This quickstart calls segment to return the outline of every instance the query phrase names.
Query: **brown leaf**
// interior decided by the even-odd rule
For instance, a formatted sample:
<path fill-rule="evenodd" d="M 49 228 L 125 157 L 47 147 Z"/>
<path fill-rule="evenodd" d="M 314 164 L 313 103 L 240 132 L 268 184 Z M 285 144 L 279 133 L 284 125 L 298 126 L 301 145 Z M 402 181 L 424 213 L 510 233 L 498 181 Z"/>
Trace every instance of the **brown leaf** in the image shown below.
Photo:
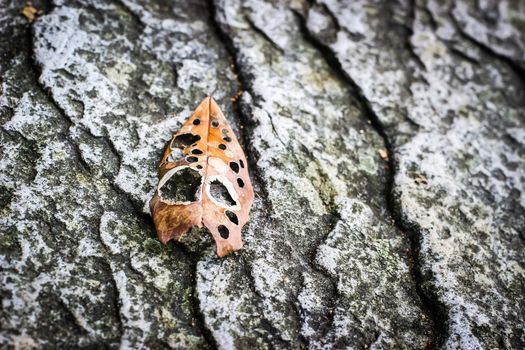
<path fill-rule="evenodd" d="M 254 196 L 252 185 L 249 178 L 246 158 L 236 137 L 214 99 L 208 96 L 201 103 L 193 114 L 173 137 L 165 151 L 160 164 L 159 181 L 154 197 L 150 200 L 150 207 L 160 242 L 166 243 L 173 238 L 179 240 L 192 227 L 207 227 L 215 240 L 217 248 L 217 255 L 221 257 L 240 249 L 243 244 L 241 237 L 241 229 L 248 220 Z"/>

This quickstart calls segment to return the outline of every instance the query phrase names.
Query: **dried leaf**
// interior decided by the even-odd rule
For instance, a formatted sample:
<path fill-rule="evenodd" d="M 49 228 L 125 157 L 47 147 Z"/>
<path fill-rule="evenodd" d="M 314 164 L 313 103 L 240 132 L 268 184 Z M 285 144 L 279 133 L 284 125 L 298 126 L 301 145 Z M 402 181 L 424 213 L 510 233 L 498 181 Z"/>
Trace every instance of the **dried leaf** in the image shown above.
<path fill-rule="evenodd" d="M 214 99 L 208 96 L 201 103 L 193 114 L 173 137 L 165 151 L 160 164 L 159 181 L 155 194 L 149 204 L 160 242 L 165 243 L 172 239 L 179 240 L 192 227 L 208 227 L 216 243 L 218 256 L 222 257 L 242 247 L 241 229 L 248 220 L 254 196 L 253 189 L 249 177 L 246 159 L 236 137 Z"/>
<path fill-rule="evenodd" d="M 23 15 L 27 18 L 29 22 L 33 22 L 35 18 L 38 11 L 30 2 L 27 2 L 25 6 L 22 8 L 21 13 Z"/>
<path fill-rule="evenodd" d="M 379 149 L 378 152 L 380 156 L 384 161 L 388 161 L 389 159 L 388 151 L 385 149 Z"/>

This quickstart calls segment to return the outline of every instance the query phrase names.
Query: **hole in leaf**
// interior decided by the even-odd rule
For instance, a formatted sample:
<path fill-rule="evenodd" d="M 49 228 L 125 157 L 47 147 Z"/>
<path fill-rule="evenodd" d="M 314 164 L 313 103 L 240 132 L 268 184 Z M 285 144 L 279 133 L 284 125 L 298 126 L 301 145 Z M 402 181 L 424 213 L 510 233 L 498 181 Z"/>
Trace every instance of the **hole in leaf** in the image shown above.
<path fill-rule="evenodd" d="M 244 168 L 244 164 L 243 160 L 239 160 L 239 161 L 241 168 Z"/>
<path fill-rule="evenodd" d="M 233 140 L 229 137 L 227 136 L 222 139 L 227 142 L 231 142 Z"/>
<path fill-rule="evenodd" d="M 234 212 L 227 210 L 225 213 L 229 220 L 236 225 L 238 225 L 239 224 L 237 215 Z"/>
<path fill-rule="evenodd" d="M 194 163 L 199 161 L 199 158 L 195 157 L 187 157 L 186 160 L 191 163 Z"/>
<path fill-rule="evenodd" d="M 190 153 L 195 154 L 203 154 L 203 153 L 202 151 L 198 149 L 195 149 Z"/>
<path fill-rule="evenodd" d="M 239 166 L 238 164 L 234 162 L 230 162 L 229 165 L 232 170 L 236 173 L 240 172 L 239 171 Z"/>
<path fill-rule="evenodd" d="M 192 134 L 190 133 L 185 133 L 187 134 L 182 134 L 176 137 L 172 146 L 172 148 L 174 147 L 178 147 L 187 146 L 193 144 L 201 139 L 201 136 Z"/>
<path fill-rule="evenodd" d="M 196 119 L 194 120 L 193 121 L 194 126 L 195 125 L 199 125 L 200 123 L 200 119 Z"/>
<path fill-rule="evenodd" d="M 213 128 L 217 128 L 219 125 L 219 121 L 215 119 L 213 121 L 212 119 L 211 125 Z"/>
<path fill-rule="evenodd" d="M 228 134 L 228 130 L 225 128 L 222 129 L 222 134 L 227 135 Z"/>
<path fill-rule="evenodd" d="M 215 180 L 211 182 L 210 187 L 210 195 L 218 202 L 225 205 L 226 206 L 233 206 L 237 204 L 235 200 L 233 199 L 228 190 L 224 184 L 218 180 Z"/>
<path fill-rule="evenodd" d="M 240 177 L 239 179 L 238 177 L 237 182 L 239 186 L 239 187 L 243 188 L 244 186 L 244 182 Z"/>
<path fill-rule="evenodd" d="M 220 225 L 219 224 L 218 229 L 220 235 L 223 239 L 227 239 L 229 236 L 229 231 L 227 227 L 223 225 Z"/>
<path fill-rule="evenodd" d="M 202 165 L 198 165 L 196 166 L 198 169 L 202 169 L 204 167 Z"/>
<path fill-rule="evenodd" d="M 160 195 L 163 200 L 167 200 L 175 202 L 192 202 L 198 200 L 198 195 L 201 183 L 201 175 L 196 171 L 190 168 L 186 168 L 177 172 L 169 178 L 163 186 L 159 189 Z"/>
<path fill-rule="evenodd" d="M 226 149 L 226 145 L 222 144 L 219 144 L 218 148 L 222 150 L 225 150 Z"/>

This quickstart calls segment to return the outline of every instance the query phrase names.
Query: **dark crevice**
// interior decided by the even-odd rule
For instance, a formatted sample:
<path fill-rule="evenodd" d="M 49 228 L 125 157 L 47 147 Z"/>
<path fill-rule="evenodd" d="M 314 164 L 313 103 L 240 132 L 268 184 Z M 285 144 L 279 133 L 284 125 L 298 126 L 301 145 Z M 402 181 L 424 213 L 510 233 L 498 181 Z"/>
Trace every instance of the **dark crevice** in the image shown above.
<path fill-rule="evenodd" d="M 337 287 L 337 278 L 331 274 L 322 266 L 315 261 L 320 247 L 326 241 L 337 225 L 342 219 L 335 204 L 333 195 L 327 198 L 319 192 L 319 196 L 324 206 L 329 213 L 322 217 L 323 222 L 324 232 L 318 237 L 307 252 L 305 261 L 313 273 L 319 275 L 318 280 L 324 287 L 325 294 L 327 304 L 323 313 L 321 316 L 317 315 L 320 319 L 315 339 L 322 339 L 327 336 L 333 324 L 336 304 L 342 297 Z M 299 332 L 299 343 L 302 348 L 310 348 L 311 339 Z M 306 321 L 305 311 L 298 302 L 295 305 L 297 316 L 304 324 Z M 323 175 L 321 168 L 315 168 L 321 178 Z M 303 275 L 301 291 L 306 288 Z M 295 299 L 298 300 L 298 295 Z"/>
<path fill-rule="evenodd" d="M 117 325 L 119 332 L 120 337 L 119 344 L 122 342 L 122 338 L 124 334 L 124 324 L 121 309 L 120 292 L 116 281 L 114 276 L 114 272 L 112 267 L 110 263 L 105 260 L 102 260 L 102 263 L 106 265 L 109 272 L 110 278 L 111 287 L 113 290 L 112 296 L 111 294 L 112 305 L 115 311 L 115 318 L 118 324 Z M 100 243 L 102 248 L 108 256 L 112 254 L 111 249 L 104 241 L 101 236 L 101 226 L 102 214 L 97 222 L 97 229 L 96 227 L 98 233 L 97 238 Z"/>
<path fill-rule="evenodd" d="M 80 166 L 84 172 L 89 174 L 92 170 L 90 165 L 86 160 L 82 154 L 82 152 L 78 143 L 74 142 L 71 140 L 69 140 L 75 154 L 75 158 L 77 159 Z"/>
<path fill-rule="evenodd" d="M 35 47 L 34 40 L 35 32 L 34 34 L 34 29 L 31 25 L 31 29 L 27 30 L 28 46 L 27 50 L 29 63 L 34 77 L 35 85 L 40 91 L 47 99 L 52 106 L 58 113 L 66 123 L 66 130 L 69 130 L 74 124 L 73 120 L 70 117 L 64 110 L 57 102 L 53 95 L 51 90 L 41 83 L 39 78 L 40 78 L 42 72 L 41 68 L 38 64 L 35 59 L 35 55 L 34 48 Z"/>
<path fill-rule="evenodd" d="M 41 75 L 41 68 L 35 60 L 34 54 L 34 29 L 32 27 L 27 30 L 27 40 L 28 46 L 27 48 L 29 65 L 31 69 L 35 85 L 43 96 L 45 96 L 47 100 L 58 115 L 62 118 L 65 123 L 65 138 L 71 146 L 79 165 L 85 173 L 91 173 L 91 168 L 82 155 L 79 145 L 73 140 L 69 133 L 70 128 L 75 124 L 72 119 L 58 103 L 54 97 L 51 90 L 47 88 L 41 83 L 39 78 Z"/>
<path fill-rule="evenodd" d="M 374 332 L 370 335 L 372 335 L 372 340 L 364 347 L 367 349 L 372 349 L 374 344 L 379 341 L 382 334 L 381 332 Z"/>
<path fill-rule="evenodd" d="M 464 40 L 480 50 L 484 54 L 489 57 L 491 57 L 500 62 L 508 66 L 513 73 L 519 78 L 522 86 L 525 85 L 525 69 L 516 62 L 510 58 L 499 53 L 476 38 L 464 31 L 453 14 L 449 14 L 448 18 L 449 17 L 455 27 L 456 31 L 460 36 Z"/>
<path fill-rule="evenodd" d="M 448 331 L 447 326 L 448 315 L 445 307 L 436 296 L 423 289 L 423 285 L 430 280 L 428 276 L 424 277 L 421 269 L 420 252 L 420 245 L 421 231 L 411 226 L 402 219 L 401 210 L 394 194 L 394 182 L 396 163 L 394 150 L 395 146 L 391 141 L 387 133 L 387 129 L 375 113 L 370 103 L 357 83 L 345 71 L 333 51 L 309 32 L 304 18 L 300 13 L 294 12 L 298 18 L 301 31 L 306 41 L 319 51 L 333 71 L 351 90 L 358 101 L 365 118 L 369 121 L 374 129 L 381 137 L 390 156 L 388 161 L 388 173 L 384 195 L 386 199 L 386 208 L 393 220 L 398 232 L 407 232 L 410 245 L 410 255 L 414 264 L 409 264 L 423 312 L 427 315 L 431 322 L 432 331 L 431 338 L 427 348 L 438 348 L 443 345 Z"/>
<path fill-rule="evenodd" d="M 421 125 L 411 118 L 407 108 L 403 108 L 401 112 L 400 112 L 404 120 L 405 121 L 412 127 L 416 130 L 419 130 L 421 127 Z M 412 91 L 410 90 L 409 90 L 410 92 Z"/>
<path fill-rule="evenodd" d="M 311 3 L 316 4 L 321 7 L 326 14 L 327 15 L 330 17 L 331 22 L 334 26 L 335 31 L 338 32 L 341 30 L 341 25 L 340 27 L 339 21 L 337 17 L 332 11 L 325 3 L 319 4 L 318 5 L 315 1 L 311 1 Z"/>
<path fill-rule="evenodd" d="M 173 75 L 173 86 L 178 87 L 179 79 L 179 70 L 176 64 L 172 64 L 171 66 Z"/>
<path fill-rule="evenodd" d="M 322 243 L 326 241 L 331 233 L 335 228 L 337 224 L 341 219 L 339 212 L 335 212 L 329 216 L 328 221 L 329 229 L 318 239 L 313 248 L 308 254 L 307 262 L 309 266 L 313 271 L 321 276 L 329 284 L 324 286 L 330 290 L 327 296 L 327 300 L 329 304 L 323 317 L 324 323 L 322 328 L 325 333 L 321 335 L 325 337 L 332 325 L 334 320 L 334 311 L 337 301 L 342 297 L 337 287 L 337 278 L 335 278 L 324 268 L 315 261 Z M 302 337 L 308 349 L 309 341 L 306 337 Z"/>
<path fill-rule="evenodd" d="M 266 32 L 257 26 L 249 17 L 250 16 L 246 16 L 245 19 L 253 31 L 258 34 L 262 37 L 276 50 L 281 54 L 284 55 L 284 50 L 266 34 Z"/>
<path fill-rule="evenodd" d="M 124 333 L 124 324 L 122 318 L 121 312 L 121 308 L 120 293 L 110 265 L 107 263 L 109 271 L 111 271 L 111 275 L 110 282 L 112 286 L 113 292 L 112 297 L 111 295 L 113 306 L 115 310 L 115 318 L 117 321 L 118 332 L 119 332 L 121 339 Z"/>
<path fill-rule="evenodd" d="M 205 317 L 201 310 L 200 301 L 197 290 L 197 264 L 201 257 L 196 253 L 188 249 L 185 245 L 178 242 L 174 242 L 176 249 L 182 252 L 187 258 L 191 265 L 189 272 L 191 276 L 192 286 L 190 301 L 191 303 L 192 313 L 195 319 L 195 326 L 200 330 L 205 342 L 203 349 L 208 349 L 213 350 L 219 348 L 217 343 L 210 329 L 206 326 Z"/>
<path fill-rule="evenodd" d="M 103 176 L 107 181 L 108 186 L 121 198 L 121 203 L 127 211 L 134 213 L 136 218 L 138 218 L 147 232 L 149 232 L 151 237 L 155 237 L 155 230 L 151 215 L 143 211 L 142 202 L 134 200 L 130 195 L 130 194 L 120 187 L 115 181 L 122 164 L 122 158 L 120 154 L 117 150 L 112 139 L 108 136 L 99 136 L 93 135 L 89 129 L 79 128 L 86 132 L 90 137 L 104 141 L 109 150 L 117 160 L 118 168 L 117 173 L 113 175 L 109 174 L 104 174 Z M 107 135 L 107 129 L 103 132 Z"/>
<path fill-rule="evenodd" d="M 260 189 L 264 194 L 260 197 L 264 202 L 263 206 L 272 211 L 272 207 L 271 203 L 268 199 L 267 185 L 257 165 L 258 151 L 253 148 L 250 136 L 248 131 L 255 124 L 242 109 L 238 98 L 232 100 L 234 113 L 236 118 L 243 127 L 239 128 L 240 138 L 241 143 L 246 147 L 251 147 L 250 152 L 246 152 L 247 160 L 250 166 L 251 174 L 253 178 L 254 189 Z M 237 78 L 237 83 L 239 91 L 238 97 L 242 91 L 247 91 L 251 94 L 249 81 L 238 68 L 239 64 L 236 51 L 232 40 L 222 28 L 215 18 L 216 12 L 216 8 L 213 0 L 207 0 L 210 13 L 210 23 L 219 40 L 227 52 L 231 62 L 231 67 L 233 75 Z"/>
<path fill-rule="evenodd" d="M 240 267 L 242 272 L 246 277 L 247 282 L 251 292 L 258 298 L 256 304 L 257 310 L 261 316 L 260 320 L 261 324 L 268 332 L 270 334 L 278 339 L 281 343 L 280 345 L 285 348 L 290 346 L 290 342 L 286 340 L 282 337 L 281 332 L 267 319 L 263 315 L 263 313 L 260 307 L 260 301 L 267 298 L 259 292 L 256 287 L 255 279 L 252 273 L 251 265 L 245 256 L 241 256 L 241 262 Z"/>
<path fill-rule="evenodd" d="M 416 0 L 409 0 L 409 8 L 407 28 L 409 33 L 403 37 L 405 50 L 407 51 L 420 70 L 425 71 L 426 67 L 424 63 L 421 59 L 419 55 L 415 52 L 410 40 L 414 32 L 413 27 L 415 21 L 416 13 Z"/>
<path fill-rule="evenodd" d="M 267 114 L 271 124 L 272 130 L 276 137 L 285 149 L 286 148 L 288 147 L 286 145 L 280 137 L 277 131 L 274 123 L 273 118 L 271 113 L 265 109 L 264 109 Z"/>
<path fill-rule="evenodd" d="M 113 141 L 109 135 L 106 137 L 100 137 L 107 140 L 107 144 L 111 152 L 117 160 L 118 166 L 119 171 L 122 165 L 122 157 L 121 155 L 116 148 L 116 147 Z M 90 133 L 91 136 L 97 138 L 97 137 L 93 135 Z M 118 170 L 116 175 L 115 173 L 115 179 L 118 173 Z"/>
<path fill-rule="evenodd" d="M 475 66 L 479 65 L 480 61 L 475 58 L 470 56 L 465 52 L 453 46 L 449 47 L 451 53 Z"/>
<path fill-rule="evenodd" d="M 66 323 L 74 327 L 76 332 L 77 336 L 83 336 L 88 335 L 88 331 L 84 327 L 79 321 L 72 310 L 60 296 L 61 295 L 53 295 L 53 299 L 62 310 L 66 319 Z M 45 295 L 44 293 L 39 295 Z"/>
<path fill-rule="evenodd" d="M 432 13 L 428 7 L 424 5 L 418 6 L 420 5 L 416 4 L 416 0 L 414 0 L 414 4 L 415 6 L 413 7 L 414 11 L 414 16 L 417 10 L 421 11 L 421 15 L 422 13 L 428 21 L 428 25 L 429 25 L 433 32 L 436 32 L 439 27 L 439 26 L 437 22 Z"/>
<path fill-rule="evenodd" d="M 128 210 L 134 213 L 134 216 L 141 221 L 142 226 L 144 227 L 144 231 L 149 232 L 152 238 L 156 238 L 155 232 L 156 232 L 153 220 L 150 214 L 146 213 L 142 210 L 142 204 L 132 199 L 128 193 L 113 182 L 109 182 L 109 184 L 114 191 L 119 195 L 122 200 L 121 203 L 124 210 Z"/>
<path fill-rule="evenodd" d="M 113 2 L 116 6 L 121 8 L 124 12 L 128 14 L 137 25 L 140 29 L 139 31 L 142 32 L 146 27 L 145 23 L 142 21 L 141 17 L 134 12 L 123 0 L 113 0 Z"/>

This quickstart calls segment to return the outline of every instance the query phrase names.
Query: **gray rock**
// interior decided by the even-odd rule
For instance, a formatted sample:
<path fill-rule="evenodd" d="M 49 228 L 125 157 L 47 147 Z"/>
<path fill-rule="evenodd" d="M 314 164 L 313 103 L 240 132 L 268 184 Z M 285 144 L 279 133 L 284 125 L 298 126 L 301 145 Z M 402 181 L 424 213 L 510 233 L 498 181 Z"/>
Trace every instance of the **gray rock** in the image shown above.
<path fill-rule="evenodd" d="M 60 1 L 49 6 L 36 0 L 33 5 L 42 11 L 32 24 L 19 13 L 25 2 L 9 1 L 0 7 L 0 144 L 0 280 L 0 346 L 8 348 L 278 348 L 523 348 L 525 341 L 524 318 L 525 130 L 523 7 L 510 1 L 494 7 L 460 2 L 319 2 L 209 1 Z M 163 246 L 157 240 L 147 204 L 155 188 L 158 162 L 166 143 L 202 99 L 212 92 L 240 139 L 247 154 L 256 196 L 250 222 L 244 229 L 244 249 L 220 260 L 206 229 L 194 229 L 180 242 Z"/>
<path fill-rule="evenodd" d="M 465 12 L 467 4 L 461 2 L 446 4 L 439 2 L 418 3 L 415 7 L 392 5 L 387 6 L 371 5 L 364 14 L 361 3 L 348 7 L 341 2 L 323 1 L 308 13 L 308 29 L 333 54 L 345 75 L 361 88 L 361 94 L 370 104 L 371 112 L 381 125 L 390 143 L 396 170 L 393 189 L 393 201 L 399 216 L 399 223 L 409 231 L 416 243 L 421 289 L 436 309 L 436 319 L 441 335 L 438 343 L 448 348 L 522 348 L 525 340 L 523 325 L 524 305 L 523 247 L 525 170 L 524 165 L 524 124 L 525 104 L 523 72 L 518 67 L 522 65 L 523 43 L 515 53 L 506 52 L 504 47 L 513 45 L 511 39 L 481 46 L 486 33 L 503 38 L 501 34 L 474 22 Z M 499 7 L 505 12 L 491 25 L 512 30 L 513 38 L 521 35 L 507 16 L 523 16 L 523 12 L 511 15 L 505 11 L 511 3 L 500 2 Z M 326 40 L 326 28 L 335 27 L 339 28 L 332 40 Z M 392 28 L 386 27 L 383 19 L 389 14 L 392 18 Z M 458 25 L 459 18 L 469 26 Z M 480 11 L 476 16 L 489 15 Z"/>

